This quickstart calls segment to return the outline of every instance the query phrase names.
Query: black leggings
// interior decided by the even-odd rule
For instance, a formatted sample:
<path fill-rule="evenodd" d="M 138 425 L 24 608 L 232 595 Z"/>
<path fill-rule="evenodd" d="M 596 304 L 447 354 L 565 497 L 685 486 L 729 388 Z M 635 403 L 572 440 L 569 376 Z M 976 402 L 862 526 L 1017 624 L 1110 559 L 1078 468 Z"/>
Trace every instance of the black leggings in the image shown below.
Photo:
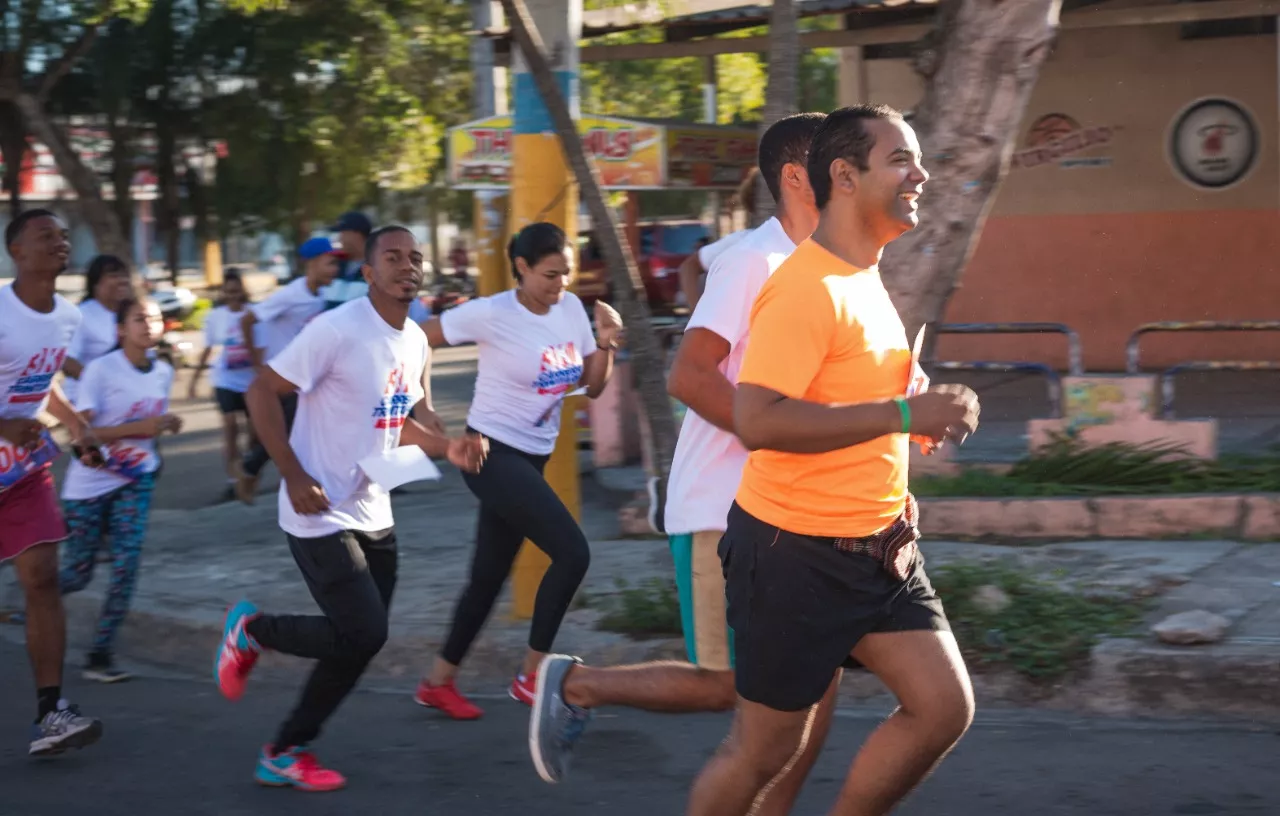
<path fill-rule="evenodd" d="M 507 579 L 524 539 L 528 538 L 552 560 L 537 593 L 528 645 L 535 652 L 549 652 L 561 623 L 591 562 L 588 543 L 575 519 L 542 476 L 548 457 L 532 455 L 491 439 L 489 456 L 479 474 L 463 474 L 467 485 L 480 502 L 475 548 L 468 585 L 457 603 L 451 629 L 440 656 L 452 665 L 460 665 L 487 619 Z"/>

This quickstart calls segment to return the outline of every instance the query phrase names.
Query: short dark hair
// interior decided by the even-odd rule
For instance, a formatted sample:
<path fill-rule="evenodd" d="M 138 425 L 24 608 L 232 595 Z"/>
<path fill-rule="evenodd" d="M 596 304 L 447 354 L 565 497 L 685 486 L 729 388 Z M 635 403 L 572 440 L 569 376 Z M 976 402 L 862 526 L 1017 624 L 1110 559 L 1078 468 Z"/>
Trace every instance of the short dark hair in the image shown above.
<path fill-rule="evenodd" d="M 557 226 L 548 222 L 536 222 L 526 226 L 510 239 L 507 249 L 507 254 L 512 267 L 512 274 L 518 282 L 522 279 L 516 263 L 517 258 L 522 258 L 530 266 L 536 265 L 539 261 L 548 256 L 563 253 L 567 244 L 565 233 Z"/>
<path fill-rule="evenodd" d="M 94 298 L 94 291 L 105 274 L 121 271 L 128 272 L 129 268 L 118 256 L 102 254 L 94 257 L 87 268 L 85 275 L 85 292 L 81 302 L 86 302 Z"/>
<path fill-rule="evenodd" d="M 402 225 L 394 224 L 377 228 L 368 234 L 366 241 L 364 263 L 372 264 L 377 251 L 377 247 L 381 238 L 385 235 L 400 232 L 409 233 L 412 237 L 413 233 L 409 228 Z"/>
<path fill-rule="evenodd" d="M 805 164 L 813 136 L 825 119 L 827 114 L 813 112 L 796 114 L 782 118 L 769 127 L 762 136 L 758 150 L 758 166 L 771 195 L 775 202 L 780 202 L 781 184 L 781 174 L 784 166 L 789 163 Z"/>
<path fill-rule="evenodd" d="M 5 245 L 7 250 L 17 240 L 28 222 L 37 218 L 46 217 L 59 217 L 53 211 L 42 208 L 32 208 L 24 211 L 10 221 L 5 230 Z"/>
<path fill-rule="evenodd" d="M 876 141 L 865 125 L 868 120 L 904 121 L 903 115 L 892 107 L 881 104 L 860 104 L 839 109 L 830 113 L 814 135 L 809 152 L 807 170 L 818 209 L 824 208 L 830 200 L 832 188 L 830 165 L 837 159 L 844 159 L 853 163 L 861 171 L 869 170 L 869 155 Z"/>

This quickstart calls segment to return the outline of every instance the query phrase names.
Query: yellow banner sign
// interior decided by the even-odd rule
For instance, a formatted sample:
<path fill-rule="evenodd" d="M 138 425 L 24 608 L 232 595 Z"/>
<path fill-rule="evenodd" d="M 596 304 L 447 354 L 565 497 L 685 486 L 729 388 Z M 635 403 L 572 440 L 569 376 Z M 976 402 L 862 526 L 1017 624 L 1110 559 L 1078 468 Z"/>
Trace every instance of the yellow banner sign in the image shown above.
<path fill-rule="evenodd" d="M 681 188 L 735 188 L 755 161 L 755 136 L 750 130 L 692 126 L 669 126 L 643 121 L 584 115 L 578 123 L 586 152 L 595 164 L 604 187 L 611 190 Z M 492 189 L 510 186 L 513 142 L 512 116 L 496 116 L 452 128 L 449 134 L 449 180 L 452 187 L 462 189 Z"/>

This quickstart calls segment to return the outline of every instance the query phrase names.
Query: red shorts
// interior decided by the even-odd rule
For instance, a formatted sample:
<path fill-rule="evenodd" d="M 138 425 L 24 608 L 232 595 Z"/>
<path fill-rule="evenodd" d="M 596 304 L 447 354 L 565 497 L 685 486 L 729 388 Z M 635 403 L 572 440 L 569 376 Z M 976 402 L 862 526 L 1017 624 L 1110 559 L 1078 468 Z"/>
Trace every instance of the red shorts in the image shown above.
<path fill-rule="evenodd" d="M 9 561 L 37 544 L 60 542 L 68 537 L 68 532 L 62 516 L 54 482 L 48 467 L 26 477 L 0 495 L 0 562 Z"/>

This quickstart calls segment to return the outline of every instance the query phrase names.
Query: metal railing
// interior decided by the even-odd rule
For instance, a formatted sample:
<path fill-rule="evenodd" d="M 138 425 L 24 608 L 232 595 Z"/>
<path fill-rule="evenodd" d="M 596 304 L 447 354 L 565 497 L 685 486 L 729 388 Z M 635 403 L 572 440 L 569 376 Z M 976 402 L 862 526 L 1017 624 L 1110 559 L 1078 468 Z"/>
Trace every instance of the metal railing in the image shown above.
<path fill-rule="evenodd" d="M 936 330 L 939 334 L 1062 334 L 1067 338 L 1068 372 L 1072 375 L 1083 374 L 1083 357 L 1078 332 L 1063 324 L 1055 323 L 959 323 L 954 324 L 940 324 Z M 1053 418 L 1062 417 L 1062 386 L 1059 372 L 1045 363 L 989 361 L 934 361 L 933 368 L 940 370 L 958 370 L 1037 374 L 1045 378 L 1051 414 Z"/>
<path fill-rule="evenodd" d="M 1140 339 L 1145 334 L 1164 332 L 1223 332 L 1280 331 L 1280 321 L 1165 321 L 1140 325 L 1130 336 L 1126 348 L 1126 372 L 1130 374 L 1140 374 Z M 1280 371 L 1280 363 L 1269 361 L 1247 360 L 1206 360 L 1202 361 L 1185 361 L 1165 369 L 1159 375 L 1161 394 L 1161 417 L 1168 420 L 1174 417 L 1175 383 L 1177 375 L 1188 372 L 1227 371 Z"/>

